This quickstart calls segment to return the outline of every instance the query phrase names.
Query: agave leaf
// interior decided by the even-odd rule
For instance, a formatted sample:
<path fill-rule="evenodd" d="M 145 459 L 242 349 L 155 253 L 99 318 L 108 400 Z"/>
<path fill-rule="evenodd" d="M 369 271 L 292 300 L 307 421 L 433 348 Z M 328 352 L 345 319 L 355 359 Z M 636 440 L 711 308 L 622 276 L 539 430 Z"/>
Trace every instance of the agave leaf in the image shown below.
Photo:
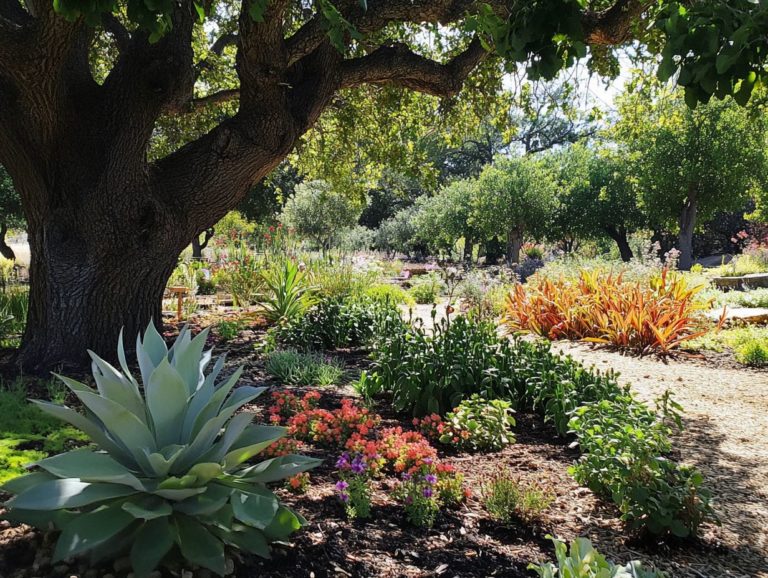
<path fill-rule="evenodd" d="M 250 459 L 268 447 L 273 443 L 285 435 L 286 428 L 278 426 L 252 426 L 239 437 L 232 450 L 223 457 L 225 465 L 225 469 L 230 469 Z"/>
<path fill-rule="evenodd" d="M 140 334 L 136 337 L 136 354 L 139 365 L 143 383 L 148 383 L 150 377 L 155 368 L 168 354 L 167 346 L 155 327 L 151 320 L 145 332 L 143 343 Z"/>
<path fill-rule="evenodd" d="M 169 349 L 166 357 L 172 362 L 176 356 L 187 347 L 191 340 L 189 325 L 185 323 L 180 330 L 178 335 Z"/>
<path fill-rule="evenodd" d="M 190 517 L 178 516 L 175 520 L 177 533 L 176 540 L 184 557 L 191 562 L 223 576 L 226 570 L 224 550 L 223 543 L 204 526 Z"/>
<path fill-rule="evenodd" d="M 3 514 L 2 519 L 17 523 L 21 523 L 36 527 L 45 530 L 52 530 L 59 529 L 80 514 L 67 510 L 30 510 L 26 509 L 12 508 L 7 511 Z"/>
<path fill-rule="evenodd" d="M 201 367 L 201 356 L 210 330 L 207 328 L 202 331 L 183 349 L 175 353 L 173 360 L 173 366 L 179 373 L 187 387 L 189 396 L 196 391 L 204 378 Z"/>
<path fill-rule="evenodd" d="M 12 494 L 19 494 L 27 489 L 45 481 L 56 479 L 55 477 L 47 472 L 38 471 L 19 476 L 11 479 L 0 486 L 0 490 Z"/>
<path fill-rule="evenodd" d="M 279 502 L 274 494 L 264 487 L 255 486 L 247 491 L 239 490 L 233 492 L 231 499 L 234 514 L 237 519 L 248 525 L 259 529 L 263 529 L 269 525 L 274 518 L 279 508 Z"/>
<path fill-rule="evenodd" d="M 53 559 L 56 562 L 75 556 L 105 543 L 136 520 L 131 515 L 117 507 L 107 507 L 91 512 L 79 515 L 64 526 L 55 549 Z"/>
<path fill-rule="evenodd" d="M 215 391 L 214 382 L 223 368 L 225 363 L 225 354 L 218 358 L 213 368 L 200 387 L 193 395 L 186 412 L 181 438 L 183 442 L 188 442 L 192 436 L 192 432 L 194 424 L 200 413 L 210 401 Z"/>
<path fill-rule="evenodd" d="M 92 371 L 99 393 L 103 396 L 127 408 L 143 422 L 147 423 L 146 409 L 137 385 L 119 372 L 111 365 L 89 350 L 88 352 L 92 360 Z"/>
<path fill-rule="evenodd" d="M 156 450 L 157 446 L 154 438 L 145 424 L 125 407 L 113 401 L 92 393 L 76 392 L 78 397 L 88 409 L 92 411 L 102 422 L 109 433 L 131 451 L 137 461 L 143 458 L 142 449 Z"/>
<path fill-rule="evenodd" d="M 223 471 L 222 465 L 218 463 L 202 462 L 194 465 L 189 471 L 187 475 L 195 478 L 195 485 L 202 485 L 206 484 L 215 478 L 221 475 Z"/>
<path fill-rule="evenodd" d="M 173 445 L 164 447 L 159 453 L 151 453 L 147 450 L 144 451 L 151 470 L 158 477 L 162 477 L 166 476 L 177 459 L 185 448 L 183 445 Z"/>
<path fill-rule="evenodd" d="M 225 400 L 241 376 L 244 368 L 241 365 L 222 385 L 217 388 L 206 405 L 200 411 L 196 417 L 190 433 L 193 437 L 198 435 L 201 430 L 211 419 L 216 417 L 220 412 Z"/>
<path fill-rule="evenodd" d="M 34 464 L 60 478 L 78 478 L 85 482 L 103 482 L 124 485 L 140 491 L 144 490 L 142 483 L 135 475 L 107 454 L 94 452 L 88 449 L 79 449 L 41 460 Z"/>
<path fill-rule="evenodd" d="M 226 543 L 239 549 L 259 556 L 266 559 L 271 558 L 270 548 L 263 532 L 252 527 L 246 526 L 239 526 L 238 530 L 229 530 L 217 527 L 213 528 L 214 532 Z"/>
<path fill-rule="evenodd" d="M 121 367 L 123 373 L 133 384 L 138 385 L 130 370 L 127 361 L 125 351 L 123 333 L 123 329 L 121 328 L 118 339 L 118 344 L 117 351 L 119 363 Z"/>
<path fill-rule="evenodd" d="M 16 508 L 32 510 L 53 510 L 65 508 L 76 508 L 111 499 L 136 494 L 136 490 L 124 485 L 104 483 L 93 483 L 83 482 L 78 479 L 56 479 L 42 482 L 25 490 L 7 502 L 5 506 Z"/>
<path fill-rule="evenodd" d="M 301 528 L 307 522 L 303 518 L 299 516 L 294 512 L 284 506 L 280 506 L 272 521 L 264 530 L 265 535 L 272 541 L 284 541 L 293 533 Z"/>
<path fill-rule="evenodd" d="M 171 515 L 173 511 L 172 507 L 168 503 L 157 496 L 146 495 L 137 499 L 130 500 L 123 502 L 121 508 L 137 519 L 144 520 L 150 520 Z"/>
<path fill-rule="evenodd" d="M 171 469 L 172 473 L 177 474 L 184 473 L 206 453 L 211 447 L 227 421 L 230 419 L 234 411 L 227 411 L 209 420 L 203 427 L 189 446 L 185 447 Z"/>
<path fill-rule="evenodd" d="M 96 393 L 96 390 L 85 384 L 76 380 L 54 373 L 53 375 L 65 384 L 70 390 L 74 392 L 79 391 L 83 391 L 92 393 Z"/>
<path fill-rule="evenodd" d="M 232 488 L 218 484 L 212 483 L 207 488 L 205 492 L 182 501 L 174 505 L 174 509 L 191 516 L 208 516 L 213 514 L 225 506 L 229 500 L 233 490 Z"/>
<path fill-rule="evenodd" d="M 205 492 L 205 487 L 192 487 L 194 488 L 164 489 L 157 489 L 152 492 L 155 495 L 174 501 L 182 501 L 194 496 Z"/>
<path fill-rule="evenodd" d="M 102 428 L 91 420 L 79 413 L 67 407 L 39 400 L 32 400 L 42 411 L 57 418 L 69 423 L 89 436 L 94 442 L 122 464 L 131 469 L 137 468 L 139 463 L 131 452 L 121 443 L 114 442 Z"/>
<path fill-rule="evenodd" d="M 145 394 L 147 402 L 147 407 L 151 416 L 158 447 L 162 448 L 179 442 L 186 408 L 189 395 L 189 391 L 182 377 L 176 369 L 172 367 L 166 357 L 156 367 L 145 386 Z"/>
<path fill-rule="evenodd" d="M 267 483 L 277 481 L 311 469 L 322 463 L 322 460 L 294 454 L 269 459 L 241 471 L 241 480 L 245 482 L 254 483 Z"/>
<path fill-rule="evenodd" d="M 225 401 L 223 408 L 229 408 L 234 406 L 236 410 L 261 395 L 267 388 L 265 387 L 242 386 L 235 389 L 231 396 Z"/>
<path fill-rule="evenodd" d="M 142 578 L 152 573 L 171 549 L 177 537 L 176 530 L 166 517 L 151 520 L 142 525 L 135 537 L 130 554 L 131 565 L 138 578 Z"/>
<path fill-rule="evenodd" d="M 207 461 L 219 463 L 223 461 L 225 455 L 247 429 L 256 415 L 244 412 L 235 416 L 226 427 L 224 434 L 201 458 L 202 461 Z"/>

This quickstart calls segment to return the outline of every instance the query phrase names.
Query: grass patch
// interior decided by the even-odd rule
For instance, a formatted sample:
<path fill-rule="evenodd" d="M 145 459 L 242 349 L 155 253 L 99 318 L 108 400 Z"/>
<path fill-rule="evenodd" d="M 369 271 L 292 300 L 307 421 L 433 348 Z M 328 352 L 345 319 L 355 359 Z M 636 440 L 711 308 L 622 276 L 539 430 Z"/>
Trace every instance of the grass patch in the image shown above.
<path fill-rule="evenodd" d="M 25 473 L 25 465 L 64 451 L 71 447 L 88 441 L 87 436 L 72 426 L 45 414 L 27 400 L 23 382 L 19 381 L 6 388 L 0 389 L 0 484 Z M 50 387 L 48 391 L 58 395 L 58 388 Z"/>
<path fill-rule="evenodd" d="M 324 387 L 340 383 L 344 376 L 345 372 L 343 364 L 340 360 L 313 353 L 304 353 L 288 349 L 275 351 L 267 355 L 265 367 L 268 373 L 286 383 L 295 385 Z"/>

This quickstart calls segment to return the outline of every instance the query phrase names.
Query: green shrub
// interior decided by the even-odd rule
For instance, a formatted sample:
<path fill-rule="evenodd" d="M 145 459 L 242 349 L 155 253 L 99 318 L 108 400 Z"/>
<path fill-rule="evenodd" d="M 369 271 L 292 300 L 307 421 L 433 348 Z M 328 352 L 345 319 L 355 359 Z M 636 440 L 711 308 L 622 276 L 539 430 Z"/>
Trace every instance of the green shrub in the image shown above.
<path fill-rule="evenodd" d="M 482 486 L 482 498 L 484 506 L 492 518 L 504 524 L 508 524 L 516 518 L 526 521 L 530 521 L 539 517 L 554 501 L 554 494 L 535 484 L 526 485 L 522 484 L 505 471 L 500 471 L 493 476 L 490 481 Z"/>
<path fill-rule="evenodd" d="M 737 361 L 746 365 L 757 367 L 763 367 L 768 365 L 768 340 L 750 340 L 738 346 L 735 350 L 735 354 Z"/>
<path fill-rule="evenodd" d="M 438 274 L 434 272 L 429 273 L 418 277 L 414 280 L 410 290 L 410 294 L 417 304 L 432 304 L 436 302 L 441 293 L 443 286 L 442 280 Z"/>
<path fill-rule="evenodd" d="M 372 285 L 365 289 L 364 296 L 375 302 L 386 304 L 399 305 L 401 304 L 411 306 L 416 303 L 415 299 L 399 285 L 384 283 Z"/>
<path fill-rule="evenodd" d="M 699 472 L 663 457 L 672 449 L 669 439 L 671 431 L 664 418 L 669 410 L 665 409 L 661 416 L 627 395 L 615 399 L 589 403 L 577 409 L 570 423 L 578 441 L 581 457 L 569 470 L 578 482 L 601 494 L 610 496 L 619 507 L 623 518 L 633 530 L 643 528 L 654 534 L 672 534 L 679 537 L 695 535 L 702 521 L 713 518 L 709 492 L 701 487 L 703 480 Z M 679 421 L 679 416 L 672 410 L 670 415 Z M 667 395 L 665 407 L 670 403 Z"/>
<path fill-rule="evenodd" d="M 314 386 L 327 386 L 339 383 L 343 377 L 345 372 L 342 363 L 338 360 L 312 353 L 303 353 L 293 350 L 279 350 L 267 354 L 265 367 L 268 373 L 286 383 L 295 385 Z"/>
<path fill-rule="evenodd" d="M 584 538 L 576 538 L 571 544 L 569 553 L 565 543 L 548 536 L 554 543 L 557 562 L 557 567 L 551 563 L 539 565 L 530 564 L 528 568 L 535 571 L 540 578 L 666 578 L 666 574 L 657 570 L 644 568 L 640 562 L 633 561 L 624 566 L 618 566 L 608 561 L 594 549 L 590 541 Z"/>
<path fill-rule="evenodd" d="M 387 316 L 399 316 L 397 309 L 392 305 L 366 299 L 359 301 L 332 299 L 323 299 L 303 316 L 295 318 L 284 325 L 273 330 L 277 342 L 300 349 L 310 349 L 317 350 L 356 347 L 368 345 L 376 335 L 382 319 Z"/>
<path fill-rule="evenodd" d="M 464 400 L 452 411 L 445 416 L 446 431 L 440 438 L 441 443 L 451 444 L 468 451 L 482 451 L 499 450 L 516 441 L 511 429 L 515 425 L 510 402 L 498 399 L 489 401 L 474 393 L 469 398 Z"/>
<path fill-rule="evenodd" d="M 121 339 L 117 350 L 122 372 L 91 353 L 97 389 L 67 378 L 61 378 L 86 409 L 85 414 L 48 402 L 35 402 L 42 410 L 83 430 L 103 452 L 80 449 L 38 461 L 39 471 L 8 481 L 3 490 L 16 495 L 7 503 L 9 520 L 61 530 L 54 553 L 55 562 L 89 552 L 93 559 L 113 559 L 127 554 L 136 576 L 148 576 L 157 566 L 173 562 L 177 551 L 188 564 L 204 567 L 222 576 L 226 570 L 226 548 L 241 549 L 267 558 L 271 541 L 284 540 L 304 523 L 301 517 L 282 505 L 266 485 L 314 467 L 319 461 L 292 455 L 244 465 L 285 434 L 284 427 L 252 425 L 254 414 L 237 411 L 265 389 L 246 386 L 234 388 L 243 368 L 216 384 L 225 362 L 220 358 L 207 376 L 203 374 L 212 356 L 204 350 L 207 330 L 193 338 L 185 327 L 170 350 L 151 323 L 136 348 L 143 388 L 128 369 Z"/>
<path fill-rule="evenodd" d="M 217 323 L 216 328 L 216 332 L 223 341 L 228 342 L 237 337 L 239 333 L 245 326 L 243 321 L 238 319 L 232 320 L 222 320 Z"/>

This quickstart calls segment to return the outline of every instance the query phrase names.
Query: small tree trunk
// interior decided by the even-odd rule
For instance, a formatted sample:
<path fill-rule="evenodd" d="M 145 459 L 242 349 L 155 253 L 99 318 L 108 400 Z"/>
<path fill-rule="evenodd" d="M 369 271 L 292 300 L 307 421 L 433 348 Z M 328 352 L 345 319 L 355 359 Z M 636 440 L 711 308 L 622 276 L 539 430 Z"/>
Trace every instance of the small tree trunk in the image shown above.
<path fill-rule="evenodd" d="M 0 255 L 5 258 L 11 260 L 15 261 L 16 257 L 14 252 L 12 248 L 7 244 L 5 238 L 8 231 L 8 228 L 6 224 L 2 224 L 0 227 Z"/>
<path fill-rule="evenodd" d="M 516 228 L 509 231 L 507 235 L 507 258 L 508 264 L 519 263 L 521 250 L 523 242 L 523 237 L 522 230 Z"/>
<path fill-rule="evenodd" d="M 677 267 L 681 270 L 690 270 L 693 263 L 693 246 L 692 244 L 697 212 L 697 199 L 695 195 L 690 195 L 683 207 L 680 215 L 679 226 L 680 229 L 678 239 L 680 254 Z"/>
<path fill-rule="evenodd" d="M 195 260 L 202 260 L 202 244 L 201 246 L 199 235 L 194 237 L 191 244 L 192 248 L 192 258 Z"/>
<path fill-rule="evenodd" d="M 463 259 L 467 264 L 471 264 L 473 255 L 474 244 L 470 235 L 466 235 L 464 239 L 464 246 Z"/>
<path fill-rule="evenodd" d="M 628 240 L 627 232 L 624 226 L 617 227 L 605 227 L 606 232 L 611 239 L 615 241 L 618 247 L 622 261 L 629 262 L 634 256 Z"/>

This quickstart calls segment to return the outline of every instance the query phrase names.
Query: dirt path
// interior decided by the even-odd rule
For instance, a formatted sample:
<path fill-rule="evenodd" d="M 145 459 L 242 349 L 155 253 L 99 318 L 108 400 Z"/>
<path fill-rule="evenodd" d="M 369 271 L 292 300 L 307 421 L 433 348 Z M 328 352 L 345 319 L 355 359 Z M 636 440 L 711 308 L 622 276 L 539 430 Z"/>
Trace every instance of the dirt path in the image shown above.
<path fill-rule="evenodd" d="M 768 576 L 768 372 L 745 369 L 722 369 L 691 360 L 663 362 L 653 357 L 638 358 L 604 350 L 593 349 L 585 344 L 560 342 L 554 348 L 598 369 L 612 368 L 621 373 L 620 380 L 631 385 L 639 398 L 651 402 L 669 388 L 674 394 L 675 400 L 683 406 L 686 427 L 675 442 L 682 461 L 697 466 L 704 474 L 716 500 L 716 508 L 722 520 L 722 527 L 715 530 L 711 538 L 725 546 L 735 558 L 729 567 L 743 571 L 745 576 Z M 702 575 L 714 575 L 703 569 Z"/>

